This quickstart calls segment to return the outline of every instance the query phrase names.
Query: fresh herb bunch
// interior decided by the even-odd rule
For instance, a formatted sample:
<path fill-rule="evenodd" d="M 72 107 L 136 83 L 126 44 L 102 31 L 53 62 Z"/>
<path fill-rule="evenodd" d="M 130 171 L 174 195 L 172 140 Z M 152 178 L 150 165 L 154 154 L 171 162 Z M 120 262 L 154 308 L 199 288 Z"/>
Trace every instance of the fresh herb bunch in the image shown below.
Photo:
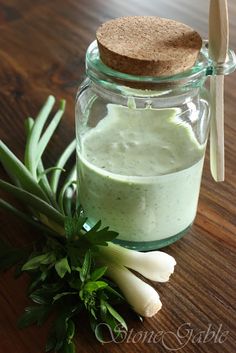
<path fill-rule="evenodd" d="M 27 206 L 26 212 L 22 212 L 4 200 L 0 198 L 0 206 L 8 210 L 39 229 L 43 238 L 21 249 L 14 248 L 1 239 L 0 256 L 0 269 L 4 270 L 18 263 L 18 273 L 27 272 L 30 277 L 28 292 L 30 298 L 35 304 L 29 307 L 25 308 L 25 312 L 19 321 L 19 327 L 25 327 L 33 324 L 42 325 L 52 313 L 53 320 L 52 327 L 46 346 L 46 351 L 67 352 L 75 352 L 75 345 L 73 341 L 76 331 L 78 314 L 83 310 L 88 312 L 90 324 L 98 340 L 102 340 L 102 333 L 99 328 L 99 322 L 106 322 L 117 335 L 116 328 L 118 324 L 127 329 L 125 321 L 112 306 L 124 300 L 114 284 L 106 278 L 107 267 L 99 263 L 100 249 L 107 246 L 109 241 L 113 240 L 118 234 L 107 227 L 102 229 L 100 221 L 89 231 L 85 230 L 84 225 L 86 221 L 81 208 L 76 205 L 75 196 L 76 166 L 71 169 L 60 189 L 59 184 L 62 172 L 67 162 L 75 150 L 75 141 L 71 142 L 61 155 L 54 167 L 45 169 L 42 160 L 43 154 L 63 115 L 65 108 L 65 100 L 61 101 L 59 109 L 46 128 L 45 126 L 56 99 L 50 95 L 35 120 L 31 118 L 26 119 L 25 123 L 27 136 L 24 164 L 14 155 L 1 140 L 0 145 L 0 161 L 11 179 L 12 184 L 0 179 L 0 188 L 13 196 Z"/>

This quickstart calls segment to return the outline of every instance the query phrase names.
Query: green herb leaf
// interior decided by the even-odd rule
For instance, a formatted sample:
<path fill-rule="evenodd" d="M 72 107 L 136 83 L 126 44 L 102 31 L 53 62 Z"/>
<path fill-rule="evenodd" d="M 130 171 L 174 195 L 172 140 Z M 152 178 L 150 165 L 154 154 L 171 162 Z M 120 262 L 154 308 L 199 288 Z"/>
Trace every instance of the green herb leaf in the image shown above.
<path fill-rule="evenodd" d="M 66 305 L 65 305 L 60 309 L 58 314 L 53 324 L 46 346 L 46 352 L 53 350 L 57 352 L 58 351 L 64 346 L 64 348 L 67 343 L 67 338 L 68 322 L 74 314 L 79 308 L 79 303 L 78 306 Z"/>
<path fill-rule="evenodd" d="M 28 293 L 32 293 L 33 289 L 34 291 L 35 289 L 40 283 L 45 281 L 49 274 L 49 271 L 47 270 L 43 271 L 45 272 L 40 272 L 34 277 L 33 278 L 30 285 L 29 284 Z M 32 300 L 34 301 L 33 298 Z"/>
<path fill-rule="evenodd" d="M 71 343 L 73 338 L 74 338 L 75 332 L 75 326 L 74 322 L 70 319 L 71 320 L 68 320 L 67 336 L 67 342 L 70 344 Z"/>
<path fill-rule="evenodd" d="M 68 261 L 66 257 L 64 257 L 55 264 L 55 268 L 57 273 L 59 277 L 63 278 L 67 272 L 70 273 L 71 273 L 71 269 L 69 265 Z"/>
<path fill-rule="evenodd" d="M 84 287 L 84 291 L 88 291 L 86 292 L 91 293 L 100 289 L 107 287 L 109 285 L 106 282 L 102 281 L 93 281 L 95 282 L 90 281 L 86 283 Z"/>
<path fill-rule="evenodd" d="M 107 302 L 105 304 L 108 310 L 113 317 L 127 330 L 128 330 L 128 329 L 127 325 L 125 321 L 115 309 Z"/>
<path fill-rule="evenodd" d="M 112 331 L 114 335 L 115 338 L 117 339 L 119 336 L 119 332 L 117 332 L 117 328 L 118 324 L 116 319 L 108 312 L 107 313 L 107 314 L 104 320 L 104 321 L 109 327 L 109 331 Z"/>
<path fill-rule="evenodd" d="M 68 239 L 71 240 L 75 237 L 79 235 L 81 230 L 82 229 L 85 222 L 86 222 L 86 218 L 81 215 L 73 217 L 68 217 L 70 216 L 65 217 L 65 221 L 64 226 L 65 230 L 65 234 Z"/>
<path fill-rule="evenodd" d="M 105 306 L 105 301 L 101 299 L 100 302 L 100 315 L 103 321 L 105 322 L 106 320 L 107 310 L 108 312 L 106 305 Z"/>
<path fill-rule="evenodd" d="M 110 294 L 114 299 L 115 297 L 117 301 L 117 298 L 119 302 L 125 301 L 125 298 L 117 291 L 109 285 L 106 288 L 106 292 L 108 292 L 110 298 Z"/>
<path fill-rule="evenodd" d="M 55 254 L 51 252 L 48 253 L 36 256 L 32 258 L 25 263 L 22 268 L 22 271 L 26 271 L 36 269 L 43 264 L 46 265 L 46 264 L 50 264 L 55 262 Z"/>
<path fill-rule="evenodd" d="M 30 294 L 30 298 L 35 302 L 41 304 L 53 304 L 55 295 L 59 294 L 58 293 L 58 292 L 63 291 L 63 283 L 59 282 L 57 282 L 53 284 L 44 284 L 39 288 Z"/>
<path fill-rule="evenodd" d="M 85 255 L 84 260 L 81 271 L 80 272 L 80 278 L 82 282 L 86 281 L 87 278 L 89 274 L 91 266 L 91 252 L 92 251 L 88 250 Z"/>
<path fill-rule="evenodd" d="M 114 231 L 110 231 L 108 226 L 102 229 L 99 231 L 98 229 L 100 228 L 101 222 L 98 222 L 91 230 L 87 232 L 84 236 L 90 243 L 95 245 L 106 246 L 107 244 L 107 242 L 114 240 L 118 235 L 118 233 Z"/>
<path fill-rule="evenodd" d="M 37 304 L 51 304 L 52 302 L 51 296 L 49 296 L 47 291 L 45 291 L 42 289 L 38 289 L 31 293 L 29 297 L 31 298 L 31 300 Z"/>
<path fill-rule="evenodd" d="M 103 267 L 99 267 L 94 270 L 91 274 L 90 278 L 92 281 L 96 281 L 104 275 L 107 269 L 107 266 L 101 266 Z"/>
<path fill-rule="evenodd" d="M 65 296 L 76 295 L 78 295 L 78 292 L 63 292 L 59 294 L 58 294 L 53 297 L 54 302 L 60 299 Z"/>

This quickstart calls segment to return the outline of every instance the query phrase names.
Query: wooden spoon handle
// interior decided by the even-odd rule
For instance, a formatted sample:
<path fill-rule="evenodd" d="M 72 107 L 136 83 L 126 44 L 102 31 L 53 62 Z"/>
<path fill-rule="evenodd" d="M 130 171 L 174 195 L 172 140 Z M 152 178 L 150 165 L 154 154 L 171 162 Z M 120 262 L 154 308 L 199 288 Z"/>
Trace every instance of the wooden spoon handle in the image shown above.
<path fill-rule="evenodd" d="M 219 182 L 224 181 L 225 176 L 224 159 L 224 75 L 219 75 L 217 76 L 212 76 L 210 80 L 211 106 L 211 117 L 210 140 L 210 166 L 212 175 L 215 181 Z"/>
<path fill-rule="evenodd" d="M 224 63 L 227 57 L 228 50 L 229 36 L 229 28 L 228 13 L 228 9 L 227 0 L 211 0 L 209 10 L 209 54 L 211 58 L 217 63 Z"/>
<path fill-rule="evenodd" d="M 220 75 L 211 77 L 210 85 L 211 97 L 211 118 L 210 141 L 210 167 L 213 178 L 217 181 L 224 181 L 225 174 L 224 157 L 224 76 Z M 224 63 L 227 57 L 229 36 L 228 11 L 227 0 L 211 0 L 209 10 L 209 54 L 211 59 L 217 64 Z"/>

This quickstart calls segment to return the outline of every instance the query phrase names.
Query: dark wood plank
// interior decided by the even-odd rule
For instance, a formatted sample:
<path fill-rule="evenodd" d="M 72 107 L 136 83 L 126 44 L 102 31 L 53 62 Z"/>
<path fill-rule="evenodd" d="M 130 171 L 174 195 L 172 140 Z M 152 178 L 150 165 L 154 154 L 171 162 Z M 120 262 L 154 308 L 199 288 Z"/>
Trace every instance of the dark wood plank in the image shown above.
<path fill-rule="evenodd" d="M 128 341 L 128 336 L 123 344 L 110 343 L 101 347 L 88 330 L 88 323 L 82 318 L 78 330 L 78 352 L 86 353 L 99 351 L 108 352 L 167 352 L 177 348 L 179 352 L 234 353 L 236 344 L 236 303 L 235 296 L 236 278 L 235 267 L 236 198 L 235 194 L 236 182 L 236 168 L 235 164 L 236 146 L 235 142 L 236 124 L 235 119 L 236 73 L 226 79 L 225 96 L 226 182 L 218 185 L 212 180 L 209 169 L 209 156 L 207 152 L 197 218 L 194 226 L 187 236 L 167 249 L 169 253 L 176 257 L 178 264 L 175 274 L 169 283 L 162 285 L 156 285 L 163 302 L 163 310 L 154 318 L 146 320 L 141 324 L 129 313 L 125 313 L 128 319 L 130 340 L 138 340 L 138 331 L 156 334 L 163 338 L 153 342 L 143 341 L 144 334 L 137 344 Z M 53 141 L 47 157 L 50 164 L 74 134 L 74 99 L 77 88 L 84 75 L 84 56 L 87 46 L 94 38 L 95 30 L 102 21 L 114 17 L 126 15 L 155 15 L 177 19 L 195 27 L 203 36 L 207 36 L 208 1 L 202 0 L 194 1 L 182 0 L 171 1 L 157 0 L 129 0 L 92 0 L 39 0 L 35 1 L 25 0 L 0 0 L 0 126 L 1 138 L 21 157 L 23 153 L 24 141 L 23 119 L 30 114 L 35 115 L 43 100 L 51 93 L 57 96 L 66 98 L 68 103 L 66 116 Z M 42 353 L 49 324 L 42 328 L 30 328 L 20 332 L 16 326 L 17 319 L 26 305 L 25 291 L 27 278 L 23 277 L 16 281 L 11 270 L 0 277 L 0 353 Z M 7 213 L 1 212 L 1 235 L 9 239 L 19 245 L 38 234 Z M 209 324 L 215 330 L 230 331 L 224 343 L 199 343 L 194 341 L 190 334 L 195 335 L 200 331 L 206 331 Z M 236 48 L 236 4 L 234 0 L 229 0 L 231 37 L 230 42 L 232 48 Z M 175 336 L 180 326 L 189 323 L 192 331 L 178 343 Z M 161 336 L 161 331 L 166 334 Z"/>

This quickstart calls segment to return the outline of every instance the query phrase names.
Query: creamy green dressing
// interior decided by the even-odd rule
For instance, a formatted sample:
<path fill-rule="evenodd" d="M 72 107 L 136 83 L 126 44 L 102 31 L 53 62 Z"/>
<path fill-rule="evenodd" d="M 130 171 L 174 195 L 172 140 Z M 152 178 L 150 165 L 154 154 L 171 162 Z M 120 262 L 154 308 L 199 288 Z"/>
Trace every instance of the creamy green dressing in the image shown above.
<path fill-rule="evenodd" d="M 189 124 L 184 122 L 178 117 L 179 111 L 175 109 L 133 109 L 113 104 L 108 104 L 106 117 L 98 123 L 96 127 L 86 132 L 82 138 L 82 147 L 78 154 L 79 198 L 91 226 L 101 219 L 103 226 L 108 225 L 114 230 L 118 231 L 120 239 L 130 241 L 153 241 L 173 236 L 184 230 L 193 222 L 196 212 L 199 193 L 205 146 L 201 146 L 196 139 Z"/>

